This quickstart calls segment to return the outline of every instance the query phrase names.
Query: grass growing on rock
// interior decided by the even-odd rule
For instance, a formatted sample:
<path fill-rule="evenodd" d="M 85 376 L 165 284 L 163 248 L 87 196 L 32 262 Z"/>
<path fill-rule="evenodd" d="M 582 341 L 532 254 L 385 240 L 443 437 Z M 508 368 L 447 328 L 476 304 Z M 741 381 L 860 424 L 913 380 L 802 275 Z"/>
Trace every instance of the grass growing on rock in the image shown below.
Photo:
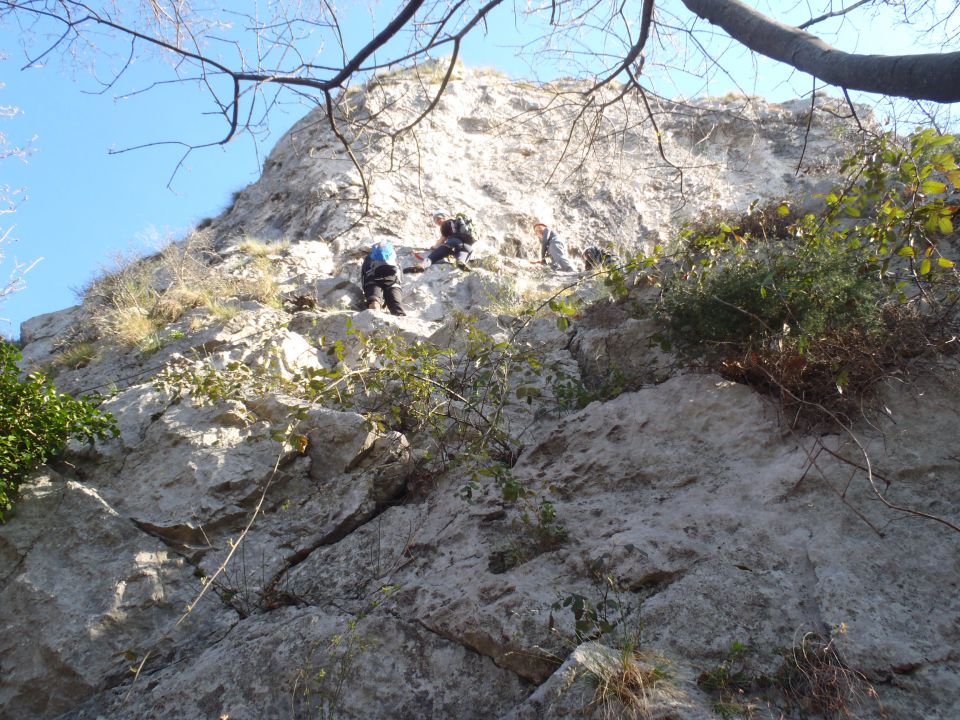
<path fill-rule="evenodd" d="M 282 306 L 280 288 L 275 276 L 273 256 L 285 248 L 283 243 L 269 244 L 247 239 L 243 245 L 248 261 L 239 270 L 229 270 L 202 233 L 195 233 L 183 241 L 169 244 L 158 253 L 146 257 L 118 256 L 111 267 L 91 282 L 84 291 L 84 301 L 97 335 L 118 346 L 150 352 L 161 346 L 167 337 L 162 329 L 181 318 L 189 310 L 201 307 L 210 318 L 225 320 L 236 315 L 235 300 L 253 300 L 278 309 Z"/>
<path fill-rule="evenodd" d="M 682 696 L 675 684 L 667 660 L 653 652 L 622 648 L 617 651 L 591 653 L 583 660 L 588 680 L 595 686 L 595 693 L 591 705 L 598 708 L 600 717 L 611 720 L 618 719 L 643 720 L 662 716 L 654 710 L 659 706 L 679 700 Z"/>

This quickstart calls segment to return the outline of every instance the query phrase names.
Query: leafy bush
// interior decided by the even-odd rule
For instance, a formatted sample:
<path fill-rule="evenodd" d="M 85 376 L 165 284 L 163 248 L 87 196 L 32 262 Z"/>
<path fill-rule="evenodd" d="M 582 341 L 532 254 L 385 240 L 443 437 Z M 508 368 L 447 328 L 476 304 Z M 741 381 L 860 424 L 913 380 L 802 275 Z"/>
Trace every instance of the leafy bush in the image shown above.
<path fill-rule="evenodd" d="M 949 186 L 960 187 L 960 171 L 950 149 L 953 139 L 927 130 L 900 144 L 893 138 L 881 136 L 847 161 L 848 181 L 844 187 L 826 195 L 822 213 L 795 217 L 786 202 L 759 209 L 755 204 L 743 218 L 702 225 L 684 232 L 674 268 L 666 274 L 661 309 L 672 341 L 689 354 L 704 357 L 707 366 L 732 379 L 772 391 L 804 417 L 841 416 L 858 407 L 885 375 L 904 366 L 907 359 L 943 348 L 960 293 L 954 262 L 940 253 L 941 237 L 952 234 L 955 205 L 946 202 Z"/>
<path fill-rule="evenodd" d="M 692 281 L 676 277 L 666 293 L 664 304 L 674 336 L 694 338 L 713 347 L 733 344 L 755 346 L 774 336 L 809 339 L 844 333 L 859 327 L 870 335 L 882 329 L 882 307 L 887 294 L 883 286 L 865 271 L 866 258 L 856 250 L 827 241 L 814 246 L 778 240 L 754 245 Z"/>
<path fill-rule="evenodd" d="M 42 375 L 34 373 L 21 380 L 17 362 L 23 357 L 13 345 L 0 342 L 0 521 L 4 520 L 4 513 L 10 510 L 20 484 L 34 471 L 59 453 L 70 437 L 85 440 L 115 436 L 118 432 L 114 419 L 108 414 L 100 412 L 90 400 L 73 398 L 57 392 Z"/>
<path fill-rule="evenodd" d="M 456 348 L 430 341 L 410 340 L 399 333 L 369 336 L 347 324 L 355 349 L 348 358 L 342 340 L 329 344 L 328 353 L 337 361 L 333 368 L 303 368 L 288 377 L 266 365 L 254 368 L 235 362 L 218 369 L 211 361 L 171 365 L 158 375 L 155 385 L 177 397 L 188 395 L 199 404 L 246 400 L 274 392 L 298 400 L 303 412 L 312 407 L 327 406 L 363 414 L 376 429 L 400 431 L 425 446 L 417 468 L 422 483 L 454 466 L 467 481 L 460 494 L 467 502 L 479 495 L 496 494 L 516 515 L 524 536 L 517 541 L 514 565 L 564 543 L 567 534 L 553 504 L 544 494 L 522 484 L 510 471 L 523 446 L 511 433 L 510 409 L 537 404 L 545 410 L 561 401 L 547 390 L 563 384 L 562 370 L 550 366 L 537 348 L 526 342 L 493 337 L 478 326 L 476 319 L 459 313 L 455 333 L 459 340 Z M 300 439 L 295 411 L 291 411 L 291 426 L 283 438 L 295 448 Z"/>

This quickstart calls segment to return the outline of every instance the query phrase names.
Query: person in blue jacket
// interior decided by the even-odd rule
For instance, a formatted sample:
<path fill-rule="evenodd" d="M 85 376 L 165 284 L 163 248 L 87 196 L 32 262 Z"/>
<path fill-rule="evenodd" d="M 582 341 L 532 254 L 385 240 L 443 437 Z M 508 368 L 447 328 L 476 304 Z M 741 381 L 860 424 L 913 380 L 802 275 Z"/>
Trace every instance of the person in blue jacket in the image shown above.
<path fill-rule="evenodd" d="M 380 310 L 385 304 L 391 314 L 401 316 L 406 315 L 402 305 L 402 287 L 403 273 L 397 261 L 397 255 L 390 241 L 381 241 L 374 244 L 362 263 L 360 272 L 363 291 L 367 309 Z"/>

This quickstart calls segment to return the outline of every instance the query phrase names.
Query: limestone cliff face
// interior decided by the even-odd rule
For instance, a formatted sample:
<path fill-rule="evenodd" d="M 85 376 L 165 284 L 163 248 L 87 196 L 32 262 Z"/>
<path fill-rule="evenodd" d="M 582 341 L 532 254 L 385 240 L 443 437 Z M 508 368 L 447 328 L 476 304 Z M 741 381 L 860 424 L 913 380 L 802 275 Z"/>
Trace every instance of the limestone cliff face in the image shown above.
<path fill-rule="evenodd" d="M 352 224 L 362 219 L 367 191 L 372 218 L 365 219 L 360 233 L 391 235 L 413 245 L 432 238 L 429 216 L 436 207 L 466 211 L 483 222 L 485 254 L 522 258 L 530 254 L 530 218 L 540 217 L 562 229 L 576 250 L 596 243 L 623 250 L 667 239 L 682 220 L 720 209 L 744 210 L 754 198 L 806 197 L 831 174 L 853 130 L 834 116 L 836 101 L 821 98 L 811 133 L 807 132 L 810 103 L 802 101 L 773 106 L 739 96 L 690 104 L 657 101 L 652 104 L 654 124 L 637 98 L 619 98 L 616 92 L 585 100 L 581 85 L 560 83 L 539 88 L 511 81 L 499 75 L 465 71 L 444 93 L 435 111 L 421 119 L 439 86 L 395 77 L 347 91 L 342 130 L 354 153 L 354 162 L 344 153 L 341 141 L 331 133 L 323 108 L 308 114 L 281 140 L 266 161 L 261 179 L 238 194 L 234 206 L 212 224 L 222 240 L 246 232 L 266 238 L 328 240 L 334 255 L 356 245 Z M 393 130 L 412 125 L 413 131 L 396 139 Z"/>
<path fill-rule="evenodd" d="M 753 199 L 802 198 L 830 183 L 847 130 L 820 111 L 806 136 L 807 102 L 777 106 L 741 99 L 654 106 L 666 159 L 644 114 L 623 100 L 572 132 L 574 84 L 535 88 L 466 69 L 412 135 L 392 140 L 389 130 L 412 122 L 428 106 L 430 85 L 402 75 L 350 91 L 354 164 L 316 110 L 295 126 L 268 157 L 262 178 L 194 234 L 210 247 L 209 272 L 242 279 L 253 266 L 243 238 L 276 241 L 271 268 L 287 303 L 277 308 L 247 298 L 218 319 L 197 308 L 172 321 L 150 354 L 122 348 L 88 330 L 92 306 L 31 319 L 22 330 L 26 363 L 51 363 L 71 337 L 88 337 L 98 352 L 84 368 L 59 370 L 57 386 L 70 391 L 106 390 L 121 431 L 117 439 L 80 448 L 25 486 L 15 516 L 0 529 L 0 718 L 433 718 L 714 717 L 718 695 L 696 679 L 730 663 L 733 643 L 747 645 L 751 672 L 772 675 L 784 667 L 784 649 L 830 647 L 844 661 L 792 667 L 847 679 L 859 696 L 847 701 L 859 717 L 953 718 L 960 701 L 958 538 L 943 526 L 881 506 L 864 475 L 814 449 L 816 439 L 785 431 L 775 407 L 746 387 L 685 370 L 648 342 L 653 323 L 625 305 L 608 304 L 560 329 L 551 317 L 516 320 L 516 299 L 546 298 L 576 278 L 529 265 L 538 247 L 527 226 L 538 216 L 562 230 L 575 254 L 596 243 L 624 254 L 667 239 L 683 220 L 703 212 L 746 208 Z M 158 385 L 159 374 L 245 367 L 252 377 L 282 378 L 386 362 L 357 338 L 391 332 L 471 357 L 460 311 L 470 311 L 485 342 L 529 349 L 537 364 L 517 372 L 498 426 L 511 445 L 512 478 L 529 496 L 511 503 L 495 479 L 403 424 L 373 424 L 347 406 L 305 402 L 278 385 L 206 399 Z M 944 378 L 885 389 L 886 419 L 854 428 L 894 503 L 957 519 L 960 500 L 956 452 L 947 445 L 960 421 L 956 387 Z M 472 273 L 442 265 L 406 279 L 406 319 L 357 310 L 359 259 L 372 238 L 392 237 L 405 262 L 434 239 L 428 215 L 435 207 L 468 211 L 483 227 Z M 654 686 L 640 709 L 597 702 L 588 674 L 617 661 L 604 650 L 626 635 L 638 640 L 647 662 L 664 666 L 667 680 Z M 560 387 L 595 386 L 615 372 L 635 390 L 578 408 L 558 394 Z M 593 642 L 577 643 L 573 609 L 578 595 L 617 626 Z M 758 717 L 813 717 L 809 701 L 756 707 Z M 834 453 L 856 455 L 851 435 L 824 439 Z M 461 426 L 477 420 L 459 398 L 449 412 Z M 284 449 L 275 437 L 295 419 L 296 443 Z M 588 282 L 575 292 L 598 298 L 603 288 Z"/>

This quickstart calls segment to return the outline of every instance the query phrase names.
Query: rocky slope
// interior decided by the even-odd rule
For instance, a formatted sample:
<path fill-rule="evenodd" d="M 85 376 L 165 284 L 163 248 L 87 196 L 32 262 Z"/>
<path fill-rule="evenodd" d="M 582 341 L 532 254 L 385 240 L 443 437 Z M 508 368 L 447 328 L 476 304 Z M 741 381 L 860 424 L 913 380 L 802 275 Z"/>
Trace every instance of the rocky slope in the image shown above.
<path fill-rule="evenodd" d="M 741 98 L 654 107 L 666 161 L 642 112 L 619 99 L 584 128 L 572 129 L 574 84 L 532 88 L 489 73 L 462 69 L 435 110 L 407 138 L 390 136 L 428 107 L 432 85 L 407 74 L 346 92 L 359 174 L 317 110 L 299 122 L 269 155 L 262 177 L 181 245 L 203 246 L 209 274 L 249 276 L 254 264 L 244 238 L 278 242 L 268 259 L 286 304 L 273 306 L 247 298 L 220 319 L 197 307 L 171 321 L 148 354 L 96 336 L 92 304 L 30 320 L 21 331 L 26 364 L 53 364 L 78 337 L 93 343 L 94 359 L 58 370 L 57 387 L 74 392 L 111 391 L 105 406 L 119 420 L 120 437 L 71 452 L 24 487 L 16 514 L 0 530 L 0 716 L 7 718 L 536 718 L 595 717 L 710 718 L 754 708 L 758 717 L 814 717 L 842 687 L 847 708 L 857 717 L 953 718 L 960 699 L 958 535 L 941 524 L 882 506 L 864 474 L 821 448 L 856 459 L 859 442 L 893 502 L 957 521 L 960 496 L 953 439 L 960 399 L 950 376 L 892 385 L 884 390 L 885 417 L 859 422 L 854 435 L 810 437 L 788 431 L 773 404 L 741 385 L 687 371 L 649 341 L 654 322 L 634 310 L 648 291 L 636 288 L 631 303 L 603 303 L 562 331 L 552 317 L 516 318 L 519 303 L 543 300 L 577 278 L 529 265 L 537 246 L 527 227 L 538 216 L 562 229 L 575 254 L 596 243 L 625 254 L 667 239 L 684 219 L 725 209 L 745 209 L 754 198 L 802 198 L 830 184 L 847 130 L 830 113 L 818 112 L 806 137 L 808 102 L 774 106 Z M 308 403 L 280 383 L 213 398 L 159 386 L 156 379 L 245 366 L 251 378 L 335 377 L 338 368 L 387 363 L 358 338 L 391 332 L 474 359 L 470 373 L 504 367 L 495 355 L 471 345 L 470 326 L 485 345 L 527 349 L 536 362 L 516 365 L 501 423 L 519 497 L 429 435 L 374 425 L 344 404 Z M 432 240 L 432 208 L 464 209 L 483 222 L 472 273 L 441 265 L 406 280 L 406 319 L 357 310 L 356 268 L 371 239 L 390 236 L 406 258 Z M 658 667 L 642 700 L 625 708 L 614 684 L 597 698 L 596 679 L 619 667 L 618 647 L 639 647 L 641 667 Z M 561 388 L 597 389 L 614 379 L 632 389 L 578 409 Z M 794 692 L 736 691 L 738 669 L 770 678 Z M 603 298 L 602 284 L 588 281 L 574 292 Z M 293 447 L 275 438 L 295 418 Z M 463 425 L 475 420 L 469 407 L 453 403 Z M 598 620 L 578 636 L 575 620 Z"/>

